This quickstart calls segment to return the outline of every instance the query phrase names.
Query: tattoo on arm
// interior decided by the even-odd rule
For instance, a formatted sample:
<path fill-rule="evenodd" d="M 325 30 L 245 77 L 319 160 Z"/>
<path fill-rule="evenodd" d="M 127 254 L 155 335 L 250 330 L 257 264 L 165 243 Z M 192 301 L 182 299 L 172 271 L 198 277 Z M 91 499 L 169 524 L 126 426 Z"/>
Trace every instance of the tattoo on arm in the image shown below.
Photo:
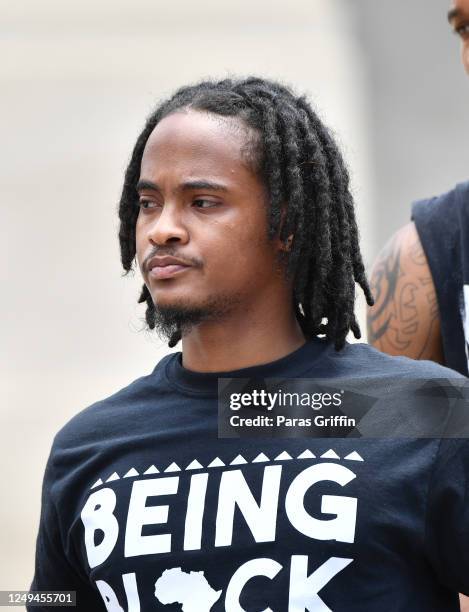
<path fill-rule="evenodd" d="M 368 316 L 368 342 L 374 344 L 387 332 L 392 318 L 392 310 L 399 270 L 399 264 L 400 250 L 396 236 L 386 246 L 380 255 L 372 274 L 370 286 L 375 299 L 375 306 Z"/>
<path fill-rule="evenodd" d="M 413 223 L 403 228 L 393 237 L 380 254 L 373 268 L 371 279 L 371 288 L 376 300 L 375 305 L 368 311 L 368 341 L 378 349 L 393 355 L 404 355 L 416 359 L 430 359 L 442 363 L 443 359 L 437 298 L 431 274 L 426 257 Z"/>

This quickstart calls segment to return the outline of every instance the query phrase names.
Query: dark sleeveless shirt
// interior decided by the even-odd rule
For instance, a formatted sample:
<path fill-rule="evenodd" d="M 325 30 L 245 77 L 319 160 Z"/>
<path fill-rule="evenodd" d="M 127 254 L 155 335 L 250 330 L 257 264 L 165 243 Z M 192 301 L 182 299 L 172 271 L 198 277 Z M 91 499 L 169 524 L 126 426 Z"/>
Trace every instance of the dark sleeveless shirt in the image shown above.
<path fill-rule="evenodd" d="M 448 193 L 429 199 L 415 202 L 412 207 L 412 218 L 415 223 L 419 237 L 426 255 L 435 286 L 439 309 L 445 365 L 468 377 L 469 307 L 469 181 L 458 185 Z"/>

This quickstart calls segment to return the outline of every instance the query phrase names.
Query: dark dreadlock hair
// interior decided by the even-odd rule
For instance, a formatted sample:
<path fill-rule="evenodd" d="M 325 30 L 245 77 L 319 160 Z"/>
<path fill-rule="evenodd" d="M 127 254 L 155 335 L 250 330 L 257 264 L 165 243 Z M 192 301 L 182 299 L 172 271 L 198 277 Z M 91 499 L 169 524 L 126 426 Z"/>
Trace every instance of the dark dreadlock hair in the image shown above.
<path fill-rule="evenodd" d="M 166 116 L 180 109 L 189 108 L 228 117 L 239 117 L 255 134 L 250 147 L 256 170 L 267 185 L 270 200 L 269 221 L 269 237 L 279 236 L 284 242 L 293 234 L 293 243 L 287 255 L 287 272 L 293 279 L 293 297 L 297 318 L 304 334 L 309 338 L 323 333 L 334 342 L 337 350 L 342 348 L 350 329 L 358 339 L 361 335 L 354 312 L 356 283 L 361 287 L 370 306 L 373 302 L 360 251 L 353 199 L 349 189 L 349 175 L 340 151 L 330 134 L 304 97 L 297 97 L 285 86 L 260 78 L 251 77 L 241 80 L 205 81 L 195 85 L 181 88 L 150 115 L 135 145 L 126 173 L 119 209 L 120 226 L 119 236 L 122 265 L 127 274 L 132 268 L 136 252 L 135 229 L 138 212 L 136 186 L 139 178 L 142 155 L 147 141 L 155 126 Z M 147 303 L 145 319 L 150 329 L 155 327 L 155 308 L 149 291 L 144 284 L 138 301 Z M 169 340 L 169 346 L 175 346 L 182 336 L 178 329 Z M 282 221 L 282 208 L 286 205 L 287 213 Z"/>

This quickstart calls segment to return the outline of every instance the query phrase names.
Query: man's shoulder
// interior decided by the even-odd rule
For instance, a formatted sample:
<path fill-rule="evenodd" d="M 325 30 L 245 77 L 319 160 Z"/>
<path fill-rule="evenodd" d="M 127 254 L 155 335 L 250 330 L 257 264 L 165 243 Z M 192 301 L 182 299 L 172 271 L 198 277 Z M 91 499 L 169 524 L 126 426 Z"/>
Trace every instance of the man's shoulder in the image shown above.
<path fill-rule="evenodd" d="M 396 376 L 404 378 L 413 378 L 458 379 L 465 380 L 464 376 L 453 370 L 431 361 L 423 360 L 416 360 L 403 356 L 392 356 L 382 352 L 367 343 L 347 343 L 345 347 L 337 353 L 336 359 L 343 363 L 350 374 L 358 376 Z"/>
<path fill-rule="evenodd" d="M 469 181 L 459 183 L 450 190 L 440 194 L 420 199 L 412 203 L 412 219 L 418 223 L 423 219 L 435 219 L 443 215 L 447 215 L 453 213 L 458 214 L 469 209 Z"/>
<path fill-rule="evenodd" d="M 54 447 L 66 448 L 70 445 L 75 446 L 80 439 L 84 442 L 102 441 L 104 436 L 111 434 L 115 430 L 123 429 L 136 418 L 136 413 L 140 410 L 149 402 L 155 402 L 161 392 L 162 394 L 164 385 L 162 373 L 167 362 L 172 356 L 167 354 L 149 374 L 139 377 L 110 395 L 93 403 L 80 411 L 61 427 L 54 439 Z"/>

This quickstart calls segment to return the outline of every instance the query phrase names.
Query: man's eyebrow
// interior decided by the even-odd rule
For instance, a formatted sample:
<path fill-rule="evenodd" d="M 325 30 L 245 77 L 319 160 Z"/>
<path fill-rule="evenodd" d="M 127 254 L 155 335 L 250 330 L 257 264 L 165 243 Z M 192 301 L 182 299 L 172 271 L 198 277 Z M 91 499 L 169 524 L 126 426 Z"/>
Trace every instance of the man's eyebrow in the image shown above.
<path fill-rule="evenodd" d="M 225 191 L 223 192 L 229 191 L 225 185 L 217 183 L 212 181 L 206 180 L 193 180 L 191 181 L 187 181 L 181 184 L 179 188 L 181 190 L 202 189 L 206 189 L 214 191 Z"/>
<path fill-rule="evenodd" d="M 451 23 L 455 18 L 459 16 L 461 11 L 457 8 L 452 8 L 454 9 L 449 10 L 447 14 L 447 18 L 449 23 Z"/>
<path fill-rule="evenodd" d="M 140 180 L 139 180 L 136 187 L 136 191 L 140 192 L 139 191 L 147 189 L 148 190 L 160 191 L 160 189 L 158 185 L 157 184 L 147 180 L 142 179 Z"/>
<path fill-rule="evenodd" d="M 225 185 L 207 180 L 189 180 L 191 181 L 186 181 L 180 184 L 177 189 L 179 191 L 184 191 L 198 189 L 205 189 L 213 191 L 221 191 L 225 192 L 229 190 Z M 161 191 L 161 188 L 155 183 L 148 180 L 142 179 L 137 182 L 136 190 L 139 191 L 146 189 L 156 191 Z"/>

